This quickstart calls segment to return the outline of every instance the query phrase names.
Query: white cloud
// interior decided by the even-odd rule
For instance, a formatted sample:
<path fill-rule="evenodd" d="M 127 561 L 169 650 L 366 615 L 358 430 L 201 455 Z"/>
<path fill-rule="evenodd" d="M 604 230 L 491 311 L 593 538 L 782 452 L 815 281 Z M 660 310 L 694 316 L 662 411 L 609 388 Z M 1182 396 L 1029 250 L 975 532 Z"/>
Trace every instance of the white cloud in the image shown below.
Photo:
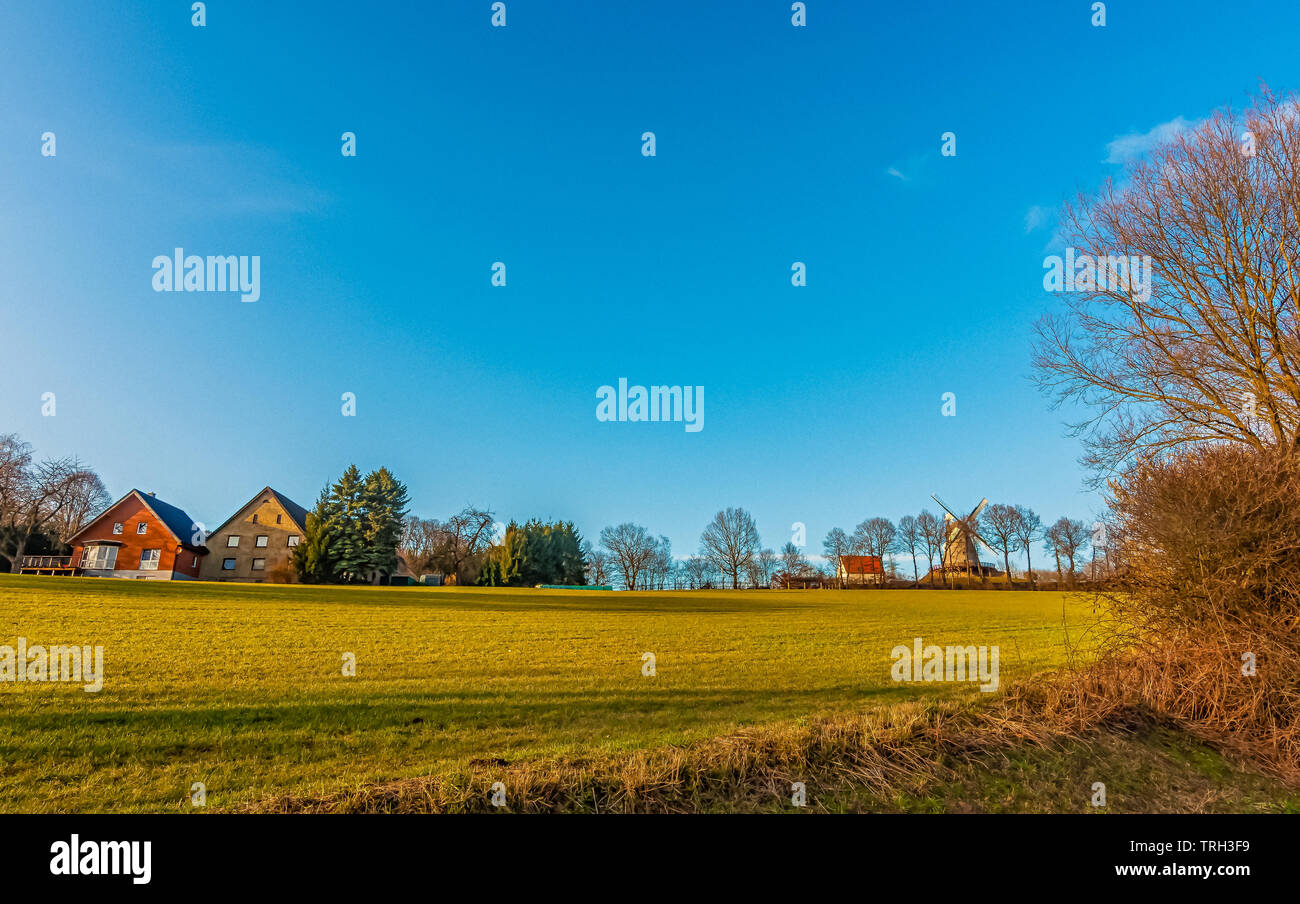
<path fill-rule="evenodd" d="M 1039 205 L 1035 205 L 1030 207 L 1026 214 L 1024 222 L 1025 232 L 1027 234 L 1036 230 L 1047 224 L 1053 212 L 1051 208 Z"/>
<path fill-rule="evenodd" d="M 903 181 L 909 181 L 907 176 L 906 176 L 896 168 L 892 166 L 886 169 L 886 173 L 891 176 Z"/>
<path fill-rule="evenodd" d="M 1157 145 L 1169 140 L 1184 131 L 1196 128 L 1201 123 L 1187 120 L 1180 115 L 1174 119 L 1156 126 L 1145 133 L 1132 133 L 1119 136 L 1107 144 L 1107 156 L 1104 162 L 1114 164 L 1122 164 L 1144 155 Z"/>
<path fill-rule="evenodd" d="M 187 199 L 187 206 L 225 215 L 242 216 L 271 216 L 316 213 L 330 204 L 330 196 L 307 179 L 291 162 L 270 148 L 250 143 L 159 143 L 139 145 L 149 157 L 133 174 L 141 193 L 153 191 Z"/>

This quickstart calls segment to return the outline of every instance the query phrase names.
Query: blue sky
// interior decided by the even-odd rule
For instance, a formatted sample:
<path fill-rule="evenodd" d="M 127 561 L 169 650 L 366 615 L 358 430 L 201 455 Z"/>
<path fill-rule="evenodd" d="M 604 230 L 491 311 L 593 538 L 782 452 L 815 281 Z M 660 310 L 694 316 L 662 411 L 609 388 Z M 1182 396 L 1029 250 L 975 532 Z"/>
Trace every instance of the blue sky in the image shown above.
<path fill-rule="evenodd" d="M 389 467 L 410 486 L 414 512 L 439 518 L 473 501 L 499 516 L 572 518 L 589 538 L 606 525 L 634 519 L 688 554 L 715 510 L 737 504 L 755 513 L 765 543 L 778 548 L 803 521 L 813 553 L 830 527 L 921 510 L 933 492 L 966 509 L 982 496 L 1091 520 L 1100 503 L 1084 486 L 1077 444 L 1029 381 L 1030 324 L 1058 302 L 1041 288 L 1056 207 L 1077 190 L 1093 188 L 1163 128 L 1245 101 L 1260 83 L 1295 89 L 1300 9 L 1294 3 L 1109 2 L 1106 28 L 1091 27 L 1089 2 L 882 5 L 808 0 L 808 27 L 792 28 L 788 3 L 508 2 L 507 28 L 491 28 L 489 3 L 208 3 L 206 28 L 191 27 L 189 3 L 110 4 L 7 0 L 0 16 L 0 432 L 18 432 L 44 455 L 77 455 L 98 469 L 115 496 L 137 485 L 215 525 L 267 483 L 305 505 L 348 464 Z M 154 293 L 151 260 L 181 246 L 189 253 L 261 256 L 261 300 L 220 293 Z M 705 386 L 705 426 L 597 422 L 595 389 L 618 381 Z M 940 156 L 941 133 L 956 132 L 957 157 Z M 791 262 L 807 263 L 808 285 L 790 285 Z M 357 133 L 357 157 L 340 155 L 342 132 Z M 641 133 L 656 132 L 657 157 L 641 156 Z M 957 417 L 940 416 L 942 393 L 957 394 Z M 508 286 L 490 285 L 493 261 L 508 266 Z M 42 132 L 56 133 L 57 157 L 40 155 Z M 357 417 L 340 416 L 342 393 L 356 393 Z M 41 416 L 42 393 L 56 393 L 57 416 Z"/>

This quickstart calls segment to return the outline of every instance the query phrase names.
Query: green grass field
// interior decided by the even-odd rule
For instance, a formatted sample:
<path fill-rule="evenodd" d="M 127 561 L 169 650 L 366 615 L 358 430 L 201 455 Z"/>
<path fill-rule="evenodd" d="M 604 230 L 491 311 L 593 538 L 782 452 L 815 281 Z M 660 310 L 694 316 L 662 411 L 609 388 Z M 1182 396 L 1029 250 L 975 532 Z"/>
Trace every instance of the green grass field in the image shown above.
<path fill-rule="evenodd" d="M 1064 662 L 1066 626 L 1075 641 L 1094 617 L 1086 601 L 1048 592 L 814 591 L 628 593 L 437 588 L 353 588 L 146 582 L 2 576 L 0 582 L 0 644 L 103 644 L 106 678 L 99 694 L 66 684 L 0 682 L 0 809 L 7 811 L 192 810 L 185 799 L 193 781 L 206 783 L 209 807 L 227 807 L 279 793 L 326 793 L 451 769 L 478 760 L 518 760 L 562 754 L 606 754 L 724 734 L 742 726 L 799 720 L 926 696 L 981 696 L 972 685 L 893 683 L 889 650 L 920 635 L 926 643 L 1000 646 L 1002 683 Z M 356 654 L 356 677 L 342 675 L 343 652 Z M 657 676 L 642 676 L 644 652 L 655 653 Z"/>

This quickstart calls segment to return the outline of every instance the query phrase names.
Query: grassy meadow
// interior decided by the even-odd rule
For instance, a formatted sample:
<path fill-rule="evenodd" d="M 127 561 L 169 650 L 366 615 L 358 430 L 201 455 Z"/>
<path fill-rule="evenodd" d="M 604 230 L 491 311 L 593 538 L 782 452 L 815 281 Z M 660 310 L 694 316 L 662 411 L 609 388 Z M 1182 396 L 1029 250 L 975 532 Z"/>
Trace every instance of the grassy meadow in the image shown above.
<path fill-rule="evenodd" d="M 626 593 L 458 588 L 353 588 L 124 581 L 0 576 L 0 643 L 103 645 L 104 689 L 89 694 L 78 684 L 0 682 L 0 811 L 192 811 L 185 799 L 193 781 L 206 783 L 209 808 L 234 806 L 275 794 L 338 793 L 360 785 L 433 774 L 459 766 L 561 755 L 607 754 L 709 738 L 749 726 L 791 722 L 924 697 L 980 697 L 973 685 L 893 683 L 889 650 L 920 635 L 927 644 L 999 645 L 1002 683 L 1064 662 L 1066 627 L 1075 641 L 1093 618 L 1088 602 L 1057 593 L 905 591 L 679 592 Z M 356 655 L 356 677 L 342 675 L 343 652 Z M 645 651 L 656 656 L 656 676 L 641 674 Z"/>

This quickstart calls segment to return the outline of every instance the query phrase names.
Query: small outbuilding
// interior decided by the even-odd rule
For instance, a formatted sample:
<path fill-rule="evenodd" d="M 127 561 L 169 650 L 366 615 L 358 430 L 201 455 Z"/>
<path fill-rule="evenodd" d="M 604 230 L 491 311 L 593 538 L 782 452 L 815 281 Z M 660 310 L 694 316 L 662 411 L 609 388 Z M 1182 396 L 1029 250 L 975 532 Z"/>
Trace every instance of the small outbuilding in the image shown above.
<path fill-rule="evenodd" d="M 882 584 L 886 578 L 881 557 L 869 555 L 841 555 L 838 560 L 836 576 L 844 586 Z"/>

